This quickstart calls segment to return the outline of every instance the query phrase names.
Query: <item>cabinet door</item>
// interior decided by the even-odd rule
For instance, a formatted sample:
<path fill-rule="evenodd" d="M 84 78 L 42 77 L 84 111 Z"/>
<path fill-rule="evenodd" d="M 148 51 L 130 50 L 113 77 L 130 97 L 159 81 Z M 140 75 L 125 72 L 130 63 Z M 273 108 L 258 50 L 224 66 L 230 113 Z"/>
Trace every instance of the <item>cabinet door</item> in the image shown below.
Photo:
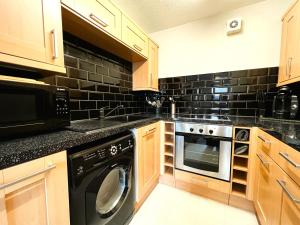
<path fill-rule="evenodd" d="M 257 213 L 259 218 L 262 225 L 279 225 L 280 218 L 281 204 L 282 191 L 281 187 L 277 184 L 277 179 L 282 179 L 283 173 L 270 157 L 269 157 L 261 151 L 258 151 L 256 159 L 256 167 L 257 173 L 256 186 L 254 194 L 254 202 Z"/>
<path fill-rule="evenodd" d="M 143 55 L 143 56 L 148 57 L 148 38 L 143 31 L 128 18 L 126 16 L 122 15 L 122 41 L 137 52 L 138 52 Z"/>
<path fill-rule="evenodd" d="M 149 67 L 150 87 L 155 90 L 158 90 L 158 46 L 150 40 L 149 41 L 149 55 L 148 59 Z"/>
<path fill-rule="evenodd" d="M 300 52 L 299 54 L 300 48 L 300 5 L 298 2 L 283 19 L 283 24 L 282 47 L 280 69 L 280 74 L 279 78 L 280 82 L 295 78 L 300 76 Z"/>
<path fill-rule="evenodd" d="M 4 192 L 3 188 L 1 191 L 0 189 L 0 224 L 3 225 L 7 225 L 7 219 L 5 207 Z M 1 170 L 0 173 L 0 187 L 3 183 L 3 174 Z"/>
<path fill-rule="evenodd" d="M 0 52 L 4 54 L 37 61 L 47 63 L 63 66 L 62 30 L 61 29 L 60 0 L 16 0 L 14 1 L 0 0 L 0 13 L 2 20 L 0 27 Z"/>
<path fill-rule="evenodd" d="M 108 0 L 75 0 L 75 11 L 76 11 L 98 27 L 99 28 L 118 38 L 119 39 L 121 39 L 121 11 L 114 5 Z"/>
<path fill-rule="evenodd" d="M 279 180 L 280 183 L 284 191 L 282 202 L 281 221 L 280 225 L 296 225 L 300 224 L 300 187 L 290 179 L 288 178 L 284 180 Z"/>
<path fill-rule="evenodd" d="M 61 161 L 57 160 L 64 153 L 58 153 L 58 155 L 51 156 L 52 162 L 46 160 L 49 164 L 45 165 L 45 158 L 39 159 L 3 170 L 3 186 L 0 188 L 3 192 L 3 203 L 5 215 L 5 224 L 10 225 L 54 225 L 58 224 L 65 225 L 69 225 L 68 202 L 68 193 L 64 184 L 67 180 L 66 171 L 66 160 Z M 61 180 L 63 176 L 65 180 Z M 63 167 L 61 163 L 65 164 Z"/>
<path fill-rule="evenodd" d="M 159 161 L 160 157 L 159 144 L 159 123 L 156 123 L 143 128 L 138 129 L 138 192 L 139 194 L 138 201 L 143 199 L 155 185 L 157 183 L 159 176 Z"/>

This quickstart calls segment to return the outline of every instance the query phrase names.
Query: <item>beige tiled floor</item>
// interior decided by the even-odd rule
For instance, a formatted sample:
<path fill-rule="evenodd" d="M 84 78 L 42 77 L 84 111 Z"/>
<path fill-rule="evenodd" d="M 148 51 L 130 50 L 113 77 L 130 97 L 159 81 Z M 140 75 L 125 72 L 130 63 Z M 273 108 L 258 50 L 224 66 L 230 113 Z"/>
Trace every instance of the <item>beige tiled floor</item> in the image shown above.
<path fill-rule="evenodd" d="M 164 185 L 159 184 L 149 197 L 135 216 L 129 225 L 259 225 L 254 214 L 207 199 Z"/>

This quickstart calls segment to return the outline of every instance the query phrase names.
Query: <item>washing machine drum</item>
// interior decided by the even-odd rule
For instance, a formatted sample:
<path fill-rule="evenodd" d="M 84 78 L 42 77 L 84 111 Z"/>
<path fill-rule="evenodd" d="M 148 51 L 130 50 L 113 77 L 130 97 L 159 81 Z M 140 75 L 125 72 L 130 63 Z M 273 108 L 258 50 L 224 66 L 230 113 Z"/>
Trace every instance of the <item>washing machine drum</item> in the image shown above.
<path fill-rule="evenodd" d="M 85 196 L 86 200 L 86 219 L 87 225 L 97 225 L 108 224 L 110 220 L 113 220 L 115 215 L 117 215 L 119 210 L 122 208 L 126 200 L 131 189 L 132 183 L 131 181 L 132 177 L 132 168 L 128 165 L 116 165 L 112 167 L 109 167 L 104 171 L 97 176 L 87 187 Z"/>

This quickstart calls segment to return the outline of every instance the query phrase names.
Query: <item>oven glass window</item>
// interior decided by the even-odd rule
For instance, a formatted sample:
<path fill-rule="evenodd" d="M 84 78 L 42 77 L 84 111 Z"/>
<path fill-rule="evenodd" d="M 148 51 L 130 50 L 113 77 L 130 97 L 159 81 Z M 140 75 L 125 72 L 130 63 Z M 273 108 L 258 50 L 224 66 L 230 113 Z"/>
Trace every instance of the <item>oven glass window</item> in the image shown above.
<path fill-rule="evenodd" d="M 212 138 L 196 135 L 198 136 L 188 135 L 190 136 L 185 136 L 184 141 L 184 165 L 197 169 L 209 171 L 214 172 L 219 172 L 220 145 L 220 140 Z"/>

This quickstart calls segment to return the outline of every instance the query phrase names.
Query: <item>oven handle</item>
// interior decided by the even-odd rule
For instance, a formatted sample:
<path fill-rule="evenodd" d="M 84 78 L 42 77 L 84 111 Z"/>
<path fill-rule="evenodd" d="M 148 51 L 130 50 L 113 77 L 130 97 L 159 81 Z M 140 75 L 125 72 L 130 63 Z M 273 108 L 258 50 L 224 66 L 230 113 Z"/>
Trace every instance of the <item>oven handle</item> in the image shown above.
<path fill-rule="evenodd" d="M 175 135 L 178 136 L 176 135 L 180 136 L 189 137 L 192 135 L 193 136 L 200 136 L 207 139 L 219 140 L 224 141 L 232 141 L 232 136 L 231 138 L 229 137 L 212 136 L 208 135 L 196 134 L 190 133 L 176 132 Z"/>

